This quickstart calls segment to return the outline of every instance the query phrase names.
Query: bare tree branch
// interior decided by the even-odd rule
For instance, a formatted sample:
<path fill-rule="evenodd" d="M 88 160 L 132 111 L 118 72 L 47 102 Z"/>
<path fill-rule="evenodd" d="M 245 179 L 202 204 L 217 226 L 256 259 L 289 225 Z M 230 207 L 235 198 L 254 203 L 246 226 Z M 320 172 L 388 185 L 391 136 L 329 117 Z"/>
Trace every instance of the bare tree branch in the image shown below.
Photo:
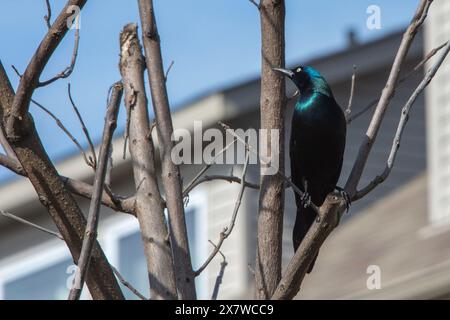
<path fill-rule="evenodd" d="M 197 174 L 188 184 L 185 188 L 183 192 L 183 197 L 187 196 L 189 193 L 193 188 L 193 187 L 196 183 L 207 170 L 214 164 L 216 159 L 222 155 L 225 151 L 235 144 L 236 139 L 232 139 L 234 140 L 226 146 L 219 152 L 217 153 L 211 162 L 203 167 Z"/>
<path fill-rule="evenodd" d="M 31 99 L 31 102 L 37 106 L 46 113 L 52 118 L 53 118 L 58 127 L 63 131 L 76 146 L 79 150 L 88 166 L 95 168 L 93 165 L 92 158 L 88 157 L 85 152 L 83 148 L 78 141 L 63 124 L 60 119 L 49 110 L 40 103 L 33 99 Z"/>
<path fill-rule="evenodd" d="M 51 235 L 54 236 L 58 237 L 59 239 L 63 240 L 63 238 L 59 233 L 42 227 L 38 225 L 28 221 L 10 213 L 3 210 L 0 210 L 0 214 L 15 221 L 25 224 L 41 231 Z"/>
<path fill-rule="evenodd" d="M 351 80 L 351 87 L 350 92 L 349 99 L 346 110 L 345 111 L 346 118 L 348 118 L 350 116 L 352 109 L 351 111 L 353 101 L 354 93 L 356 78 L 356 67 L 354 64 Z"/>
<path fill-rule="evenodd" d="M 267 129 L 267 151 L 270 155 L 278 145 L 280 172 L 284 173 L 284 111 L 286 102 L 285 85 L 285 78 L 273 71 L 272 67 L 284 67 L 285 63 L 285 0 L 260 0 L 259 7 L 261 24 L 262 60 L 260 109 L 261 129 Z M 261 164 L 258 224 L 258 232 L 255 270 L 256 268 L 256 284 L 255 297 L 259 299 L 267 299 L 272 295 L 281 277 L 281 262 L 283 223 L 284 200 L 284 182 L 281 175 L 269 175 L 263 174 L 266 168 Z M 271 130 L 277 130 L 279 133 L 277 141 L 271 141 Z"/>
<path fill-rule="evenodd" d="M 50 79 L 42 82 L 37 83 L 37 88 L 46 86 L 60 79 L 64 79 L 69 77 L 72 73 L 75 67 L 76 59 L 77 59 L 79 43 L 80 35 L 80 29 L 76 27 L 74 38 L 74 46 L 72 54 L 71 61 L 70 65 L 67 67 L 62 71 Z"/>
<path fill-rule="evenodd" d="M 421 67 L 426 63 L 440 50 L 444 47 L 446 46 L 447 42 L 446 42 L 435 48 L 430 51 L 418 64 L 403 77 L 399 80 L 397 86 L 396 85 L 396 90 L 407 80 L 415 73 L 420 70 Z M 353 115 L 347 116 L 347 123 L 349 124 L 364 114 L 377 104 L 379 102 L 379 98 L 376 98 L 359 111 Z"/>
<path fill-rule="evenodd" d="M 261 7 L 261 4 L 257 3 L 256 0 L 249 0 L 254 6 L 255 4 L 255 6 L 259 11 Z"/>
<path fill-rule="evenodd" d="M 51 18 L 52 12 L 50 2 L 50 0 L 45 0 L 47 9 L 47 15 L 44 16 L 44 19 L 49 30 L 51 27 Z"/>
<path fill-rule="evenodd" d="M 24 128 L 25 126 L 19 123 L 25 122 L 26 116 L 33 92 L 37 87 L 39 83 L 39 78 L 47 63 L 53 53 L 69 29 L 68 20 L 72 17 L 73 13 L 68 9 L 72 6 L 76 6 L 81 10 L 88 0 L 69 0 L 47 33 L 34 54 L 21 79 L 12 106 L 11 111 L 8 115 L 5 126 L 6 132 L 6 136 L 10 139 L 18 140 L 22 137 L 24 133 L 28 133 Z"/>
<path fill-rule="evenodd" d="M 91 160 L 91 166 L 95 171 L 97 164 L 97 159 L 94 145 L 91 138 L 88 130 L 78 109 L 72 97 L 71 90 L 71 86 L 69 82 L 68 84 L 68 96 L 73 109 L 76 114 L 79 121 L 81 125 L 82 129 L 87 141 L 92 155 L 92 156 L 88 158 Z"/>
<path fill-rule="evenodd" d="M 167 68 L 164 78 L 166 82 L 168 78 L 168 76 L 174 64 L 174 61 L 172 60 L 168 68 Z"/>
<path fill-rule="evenodd" d="M 419 28 L 427 16 L 428 10 L 433 0 L 421 0 L 414 17 L 404 34 L 399 48 L 393 63 L 389 77 L 381 95 L 380 99 L 376 108 L 368 129 L 359 149 L 358 155 L 349 177 L 345 186 L 345 189 L 351 199 L 355 195 L 357 186 L 362 174 L 370 152 L 375 140 L 386 110 L 389 103 L 394 94 L 403 62 L 405 59 L 411 44 Z"/>
<path fill-rule="evenodd" d="M 84 133 L 87 139 L 92 155 L 93 156 L 87 156 L 84 150 L 78 141 L 63 124 L 62 121 L 47 108 L 42 105 L 42 104 L 31 98 L 31 102 L 37 106 L 53 118 L 60 129 L 69 137 L 79 150 L 83 156 L 87 165 L 91 167 L 95 170 L 96 166 L 96 156 L 94 147 L 88 131 L 80 114 L 72 98 L 71 94 L 70 83 L 68 85 L 68 93 L 70 101 L 75 112 L 81 124 Z M 14 65 L 11 66 L 20 79 L 22 76 Z"/>
<path fill-rule="evenodd" d="M 130 214 L 136 216 L 135 210 L 136 202 L 136 196 L 124 197 L 120 197 L 112 194 L 105 191 L 102 195 L 102 204 L 116 211 Z M 93 186 L 87 183 L 77 180 L 72 179 L 67 177 L 61 176 L 61 178 L 69 191 L 76 195 L 83 197 L 87 199 L 91 199 L 93 192 Z"/>
<path fill-rule="evenodd" d="M 127 197 L 126 198 L 104 192 L 102 196 L 102 204 L 116 211 L 130 214 L 135 216 L 135 196 Z M 87 183 L 66 177 L 60 176 L 64 184 L 70 192 L 74 194 L 82 197 L 88 199 L 92 199 L 93 186 Z M 0 154 L 0 165 L 5 167 L 15 173 L 22 176 L 27 176 L 21 165 L 19 161 L 8 156 Z"/>
<path fill-rule="evenodd" d="M 232 176 L 220 175 L 205 175 L 199 179 L 194 182 L 188 189 L 187 187 L 184 193 L 186 197 L 196 186 L 197 186 L 205 182 L 207 182 L 215 180 L 222 180 L 230 182 L 241 183 L 241 178 L 231 175 Z M 245 181 L 245 186 L 252 189 L 258 189 L 261 187 L 257 184 L 256 184 Z"/>
<path fill-rule="evenodd" d="M 225 269 L 228 264 L 226 260 L 226 258 L 224 254 L 219 250 L 219 253 L 222 257 L 222 261 L 220 265 L 220 268 L 219 273 L 216 278 L 213 291 L 211 298 L 211 300 L 217 300 L 218 295 L 220 287 L 220 284 L 221 286 L 223 280 L 224 274 Z M 217 248 L 217 247 L 210 239 L 209 242 L 215 247 L 213 248 Z"/>
<path fill-rule="evenodd" d="M 271 299 L 291 299 L 298 293 L 302 281 L 310 264 L 314 258 L 318 250 L 331 232 L 339 224 L 340 214 L 346 209 L 346 202 L 339 193 L 330 193 L 327 197 L 324 203 L 319 210 L 318 217 L 311 226 L 292 259 L 290 261 Z"/>
<path fill-rule="evenodd" d="M 376 176 L 375 178 L 354 195 L 353 201 L 360 199 L 366 195 L 374 189 L 380 184 L 386 180 L 390 173 L 394 165 L 395 159 L 400 146 L 400 142 L 409 117 L 410 112 L 413 105 L 417 98 L 424 90 L 433 78 L 445 59 L 450 49 L 450 41 L 448 43 L 436 62 L 428 71 L 423 79 L 414 91 L 402 109 L 400 120 L 393 141 L 388 159 L 385 167 L 382 173 Z"/>
<path fill-rule="evenodd" d="M 223 243 L 229 236 L 233 230 L 242 199 L 245 188 L 245 177 L 249 161 L 249 152 L 250 151 L 246 150 L 246 157 L 244 166 L 241 178 L 241 187 L 238 194 L 235 204 L 231 220 L 228 226 L 224 228 L 220 234 L 218 244 L 214 245 L 214 249 L 206 260 L 199 269 L 194 272 L 195 276 L 200 275 L 203 271 L 209 264 L 217 254 L 220 250 Z"/>
<path fill-rule="evenodd" d="M 129 147 L 133 168 L 134 178 L 136 189 L 136 213 L 140 226 L 146 259 L 150 286 L 150 298 L 155 299 L 177 299 L 177 290 L 168 232 L 164 214 L 164 208 L 157 181 L 155 150 L 150 132 L 144 80 L 144 71 L 145 65 L 138 37 L 136 24 L 130 24 L 124 27 L 120 37 L 121 53 L 120 69 L 124 84 L 125 92 L 125 104 L 129 118 Z"/>
<path fill-rule="evenodd" d="M 234 132 L 228 125 L 223 123 L 220 120 L 219 123 L 226 132 L 230 134 L 236 138 L 236 140 L 245 145 L 248 150 L 252 153 L 256 155 L 262 164 L 270 168 L 278 170 L 277 173 L 284 181 L 284 188 L 289 187 L 293 188 L 294 192 L 301 196 L 303 195 L 303 192 L 292 182 L 290 178 L 285 175 L 284 173 L 279 170 L 279 168 L 275 168 L 271 163 L 270 159 L 260 154 L 250 145 L 241 137 Z M 308 204 L 312 208 L 318 213 L 319 208 L 312 202 Z"/>
<path fill-rule="evenodd" d="M 121 283 L 127 288 L 135 295 L 142 300 L 148 300 L 145 296 L 141 294 L 138 290 L 127 281 L 126 281 L 120 273 L 115 267 L 111 265 L 111 267 L 113 270 L 115 274 Z"/>
<path fill-rule="evenodd" d="M 171 153 L 173 146 L 173 142 L 171 138 L 173 133 L 173 127 L 164 73 L 160 43 L 160 39 L 155 18 L 155 9 L 153 5 L 153 0 L 138 0 L 142 28 L 143 40 L 150 89 L 157 126 L 157 130 L 162 159 L 161 163 L 162 167 L 162 183 L 166 197 L 166 205 L 168 212 L 171 242 L 175 267 L 176 282 L 179 299 L 196 299 L 196 294 L 194 276 L 192 268 L 190 252 L 184 212 L 182 186 L 179 169 L 172 160 Z"/>
<path fill-rule="evenodd" d="M 9 79 L 6 73 L 0 59 L 0 105 L 2 110 L 0 110 L 0 114 L 5 111 L 3 109 L 7 106 L 12 105 L 14 98 L 14 92 L 10 84 Z M 13 160 L 17 160 L 17 157 L 12 147 L 7 139 L 3 122 L 0 118 L 0 142 L 7 156 Z"/>
<path fill-rule="evenodd" d="M 86 222 L 81 210 L 72 196 L 68 191 L 57 171 L 46 153 L 42 145 L 30 114 L 26 112 L 25 116 L 19 124 L 25 126 L 21 129 L 28 133 L 18 140 L 8 138 L 25 174 L 32 184 L 42 205 L 46 208 L 64 239 L 70 251 L 75 262 L 78 261 Z M 87 283 L 91 294 L 94 299 L 124 299 L 123 295 L 100 245 L 96 241 L 87 279 Z M 13 105 L 11 101 L 14 96 L 14 92 L 2 64 L 0 62 L 0 119 L 4 119 L 4 114 L 10 114 Z"/>
<path fill-rule="evenodd" d="M 78 266 L 75 276 L 74 283 L 69 295 L 69 300 L 78 300 L 80 297 L 91 256 L 97 236 L 97 229 L 98 225 L 101 200 L 108 162 L 110 148 L 112 141 L 114 131 L 117 126 L 117 118 L 123 91 L 123 86 L 120 81 L 114 84 L 111 96 L 110 103 L 107 108 L 103 133 L 102 142 L 99 155 L 99 163 L 95 173 L 95 177 L 93 187 L 93 194 L 90 205 L 85 233 L 83 240 L 82 248 L 78 262 Z"/>
<path fill-rule="evenodd" d="M 11 158 L 13 160 L 17 161 L 17 158 L 13 150 L 4 134 L 4 131 L 0 124 L 0 143 L 3 148 L 4 148 L 7 158 Z"/>
<path fill-rule="evenodd" d="M 26 176 L 25 175 L 25 173 L 21 165 L 18 160 L 12 158 L 6 155 L 2 154 L 0 154 L 0 165 L 7 168 L 12 171 L 20 175 Z"/>

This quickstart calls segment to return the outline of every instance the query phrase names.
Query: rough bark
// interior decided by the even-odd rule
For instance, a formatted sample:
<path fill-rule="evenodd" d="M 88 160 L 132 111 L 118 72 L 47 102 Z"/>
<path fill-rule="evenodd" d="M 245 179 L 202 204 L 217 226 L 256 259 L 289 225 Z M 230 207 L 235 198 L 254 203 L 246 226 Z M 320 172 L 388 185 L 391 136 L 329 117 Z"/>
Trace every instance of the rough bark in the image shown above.
<path fill-rule="evenodd" d="M 157 173 L 155 169 L 155 151 L 152 139 L 147 108 L 147 101 L 144 83 L 144 76 L 145 64 L 137 34 L 137 26 L 133 24 L 128 24 L 121 33 L 121 58 L 120 67 L 125 89 L 125 104 L 129 118 L 129 149 L 131 157 L 136 188 L 136 197 L 135 208 L 137 217 L 139 221 L 147 264 L 150 287 L 150 299 L 177 299 L 174 270 L 168 231 L 166 225 L 164 215 L 164 207 L 157 182 Z"/>
<path fill-rule="evenodd" d="M 156 120 L 156 126 L 162 158 L 162 183 L 164 188 L 169 219 L 170 235 L 173 256 L 175 267 L 176 283 L 178 291 L 178 297 L 181 299 L 196 299 L 196 294 L 195 285 L 188 242 L 188 237 L 184 213 L 181 179 L 179 169 L 173 162 L 171 158 L 171 153 L 173 146 L 172 136 L 173 127 L 166 86 L 166 81 L 161 52 L 160 41 L 155 18 L 153 0 L 138 0 L 142 29 L 142 35 L 153 107 Z"/>
<path fill-rule="evenodd" d="M 113 85 L 112 92 L 106 114 L 102 140 L 99 155 L 98 166 L 96 166 L 95 177 L 93 187 L 93 192 L 90 204 L 87 220 L 87 224 L 82 244 L 82 248 L 78 262 L 78 267 L 75 275 L 75 279 L 69 295 L 69 300 L 77 300 L 80 298 L 93 250 L 94 245 L 97 239 L 97 231 L 100 211 L 101 199 L 104 188 L 106 174 L 113 135 L 114 131 L 117 126 L 117 118 L 123 91 L 123 84 L 119 82 Z"/>
<path fill-rule="evenodd" d="M 261 129 L 269 129 L 267 141 L 269 141 L 268 154 L 275 143 L 279 145 L 279 172 L 284 173 L 284 117 L 285 95 L 285 81 L 282 76 L 273 71 L 272 67 L 284 67 L 285 61 L 285 38 L 284 34 L 285 22 L 285 5 L 284 0 L 262 0 L 259 6 L 261 22 L 262 54 L 261 95 L 260 99 Z M 255 270 L 256 289 L 255 294 L 257 299 L 266 299 L 271 297 L 277 286 L 281 276 L 282 234 L 284 203 L 284 181 L 281 175 L 265 175 L 261 174 L 260 183 L 259 211 L 258 222 L 258 237 Z M 270 133 L 271 129 L 279 130 L 279 141 L 270 141 Z"/>

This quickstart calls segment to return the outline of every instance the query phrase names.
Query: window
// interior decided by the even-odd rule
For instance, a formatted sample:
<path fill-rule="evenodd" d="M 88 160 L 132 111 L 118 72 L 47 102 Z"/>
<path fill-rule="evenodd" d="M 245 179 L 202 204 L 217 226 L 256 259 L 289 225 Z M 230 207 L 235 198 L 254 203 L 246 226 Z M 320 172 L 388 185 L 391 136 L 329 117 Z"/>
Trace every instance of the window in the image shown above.
<path fill-rule="evenodd" d="M 193 269 L 196 270 L 202 265 L 209 255 L 210 250 L 208 241 L 207 228 L 208 223 L 207 218 L 207 214 L 206 193 L 204 189 L 200 187 L 198 187 L 189 194 L 189 201 L 185 211 L 187 230 L 189 237 L 189 245 Z M 197 297 L 200 299 L 209 299 L 208 292 L 208 285 L 207 281 L 208 277 L 208 270 L 207 268 L 195 279 L 197 292 Z"/>
<path fill-rule="evenodd" d="M 60 243 L 51 240 L 51 243 L 42 245 L 25 252 L 18 257 L 11 260 L 11 263 L 0 269 L 0 299 L 10 299 L 19 300 L 23 299 L 38 300 L 63 299 L 67 299 L 69 292 L 68 280 L 75 269 L 71 267 L 73 263 L 67 249 Z"/>
<path fill-rule="evenodd" d="M 123 277 L 137 289 L 141 293 L 148 297 L 148 284 L 147 267 L 141 236 L 139 232 L 134 233 L 124 237 L 119 242 L 119 262 L 118 267 Z M 122 290 L 127 300 L 128 299 L 139 299 L 131 291 L 122 286 Z"/>
<path fill-rule="evenodd" d="M 8 258 L 0 262 L 0 299 L 25 299 L 38 300 L 67 299 L 76 268 L 68 250 L 63 242 L 55 239 Z M 138 222 L 133 216 L 118 215 L 105 221 L 99 228 L 99 240 L 111 264 L 118 268 L 124 278 L 140 292 L 145 296 L 149 296 L 147 267 Z M 194 269 L 198 269 L 208 256 L 208 241 L 206 233 L 206 213 L 205 198 L 199 187 L 190 196 L 189 203 L 185 211 L 192 261 Z M 197 289 L 199 298 L 207 298 L 207 269 L 196 280 Z M 122 287 L 122 291 L 127 299 L 139 299 L 128 288 Z M 82 298 L 89 298 L 88 290 L 83 290 Z"/>
<path fill-rule="evenodd" d="M 149 296 L 147 266 L 137 220 L 133 218 L 129 219 L 114 224 L 107 228 L 106 238 L 104 249 L 108 251 L 111 263 L 116 260 L 116 265 L 123 276 L 128 282 L 145 296 Z M 185 210 L 186 223 L 189 236 L 189 245 L 191 253 L 193 268 L 198 269 L 207 257 L 208 242 L 206 232 L 206 214 L 205 195 L 199 187 L 189 195 L 189 202 Z M 207 269 L 195 280 L 199 299 L 203 299 L 207 298 Z M 123 287 L 123 291 L 127 299 L 139 299 L 129 290 Z"/>

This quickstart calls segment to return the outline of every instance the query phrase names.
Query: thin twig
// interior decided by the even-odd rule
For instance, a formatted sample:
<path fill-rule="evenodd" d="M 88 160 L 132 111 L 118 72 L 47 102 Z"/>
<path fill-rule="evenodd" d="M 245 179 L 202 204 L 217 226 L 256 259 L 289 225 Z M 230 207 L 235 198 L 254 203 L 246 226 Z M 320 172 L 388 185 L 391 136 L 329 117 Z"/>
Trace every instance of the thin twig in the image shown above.
<path fill-rule="evenodd" d="M 197 174 L 188 184 L 185 188 L 183 192 L 183 198 L 188 195 L 188 194 L 193 188 L 194 187 L 197 180 L 214 164 L 216 159 L 220 156 L 228 149 L 232 146 L 233 146 L 236 141 L 236 139 L 232 139 L 234 140 L 231 142 L 226 146 L 218 153 L 217 154 L 210 163 L 204 166 Z"/>
<path fill-rule="evenodd" d="M 74 40 L 74 46 L 71 59 L 70 65 L 67 67 L 62 71 L 53 77 L 48 80 L 41 82 L 37 83 L 37 88 L 46 86 L 56 81 L 56 80 L 68 78 L 72 73 L 75 67 L 76 61 L 77 60 L 79 44 L 80 34 L 79 28 L 78 27 L 75 31 Z"/>
<path fill-rule="evenodd" d="M 88 143 L 92 156 L 92 165 L 91 165 L 95 171 L 97 165 L 97 159 L 94 145 L 91 138 L 88 130 L 78 109 L 72 97 L 71 90 L 71 86 L 69 82 L 68 85 L 67 89 L 68 93 L 68 96 L 73 109 L 76 114 Z"/>
<path fill-rule="evenodd" d="M 56 237 L 60 239 L 60 240 L 64 240 L 60 233 L 56 232 L 33 223 L 27 220 L 21 218 L 17 216 L 2 210 L 0 210 L 0 214 L 15 221 L 26 225 L 48 234 Z M 138 297 L 143 300 L 147 300 L 148 299 L 144 296 L 128 282 L 127 282 L 117 269 L 112 265 L 111 266 L 111 267 L 121 283 L 126 287 L 134 294 Z"/>
<path fill-rule="evenodd" d="M 190 187 L 190 188 L 185 190 L 185 196 L 186 196 L 197 186 L 205 182 L 207 182 L 215 180 L 222 180 L 227 181 L 231 183 L 233 182 L 236 183 L 241 183 L 241 178 L 238 177 L 233 175 L 228 176 L 226 175 L 205 175 L 193 183 Z M 246 188 L 247 187 L 253 189 L 258 189 L 260 188 L 259 184 L 252 183 L 245 181 Z"/>
<path fill-rule="evenodd" d="M 401 139 L 408 120 L 411 109 L 418 96 L 421 94 L 433 78 L 446 57 L 450 49 L 450 43 L 449 41 L 444 50 L 436 62 L 428 71 L 423 79 L 414 91 L 402 109 L 400 120 L 392 144 L 389 156 L 385 167 L 382 173 L 378 175 L 355 195 L 354 201 L 362 198 L 374 189 L 380 184 L 386 180 L 392 170 L 400 144 Z"/>
<path fill-rule="evenodd" d="M 258 10 L 260 10 L 260 4 L 257 3 L 256 0 L 248 0 L 254 5 L 255 5 Z"/>
<path fill-rule="evenodd" d="M 348 103 L 346 110 L 345 109 L 346 118 L 350 116 L 351 112 L 352 105 L 353 101 L 354 93 L 356 78 L 356 65 L 354 65 L 351 79 L 351 88 Z"/>
<path fill-rule="evenodd" d="M 25 174 L 26 174 L 21 165 L 19 161 L 15 158 L 13 158 L 7 155 L 1 154 L 0 155 L 0 165 L 20 175 L 25 176 Z"/>
<path fill-rule="evenodd" d="M 426 63 L 440 50 L 447 45 L 447 41 L 439 46 L 431 50 L 418 64 L 403 77 L 399 80 L 396 89 L 400 88 L 405 82 L 407 80 L 414 74 Z M 347 123 L 349 124 L 364 114 L 377 104 L 380 98 L 376 98 L 359 111 L 351 116 L 347 116 Z"/>
<path fill-rule="evenodd" d="M 76 146 L 79 150 L 88 166 L 93 167 L 93 164 L 90 157 L 87 156 L 83 148 L 78 141 L 63 124 L 60 119 L 49 110 L 40 103 L 33 99 L 31 99 L 31 102 L 37 106 L 46 113 L 52 118 L 53 118 L 56 123 L 61 130 L 65 133 Z"/>
<path fill-rule="evenodd" d="M 102 142 L 100 149 L 98 168 L 96 170 L 95 175 L 93 196 L 90 205 L 85 233 L 83 240 L 82 249 L 77 263 L 78 267 L 75 276 L 74 283 L 69 295 L 69 300 L 78 300 L 80 297 L 93 248 L 97 235 L 97 230 L 100 206 L 107 166 L 108 162 L 109 152 L 114 131 L 117 125 L 117 117 L 123 90 L 123 86 L 121 82 L 117 82 L 114 86 L 111 99 L 107 109 Z"/>
<path fill-rule="evenodd" d="M 64 38 L 69 29 L 67 22 L 73 14 L 69 9 L 68 11 L 69 6 L 76 6 L 80 11 L 88 0 L 72 0 L 68 1 L 40 43 L 29 63 L 19 83 L 11 108 L 9 115 L 5 122 L 5 130 L 7 139 L 20 140 L 26 133 L 23 127 L 23 122 L 26 118 L 32 96 L 39 83 L 39 79 L 50 58 L 60 43 Z"/>
<path fill-rule="evenodd" d="M 143 295 L 127 281 L 126 281 L 120 273 L 115 267 L 111 265 L 113 271 L 121 283 L 126 287 L 134 294 L 142 300 L 149 300 Z"/>
<path fill-rule="evenodd" d="M 174 64 L 174 61 L 172 60 L 169 66 L 166 71 L 165 76 L 165 81 L 167 81 L 169 73 L 171 70 Z"/>
<path fill-rule="evenodd" d="M 52 28 L 51 27 L 51 17 L 52 13 L 51 9 L 50 0 L 45 0 L 46 2 L 47 11 L 47 15 L 44 16 L 44 19 L 47 25 L 48 29 Z"/>
<path fill-rule="evenodd" d="M 211 298 L 211 300 L 217 300 L 218 295 L 220 287 L 221 284 L 224 276 L 224 272 L 226 267 L 228 263 L 227 263 L 225 255 L 219 250 L 218 252 L 222 257 L 222 261 L 220 265 L 220 270 L 216 278 L 213 291 Z M 215 249 L 217 249 L 217 246 L 210 240 L 208 240 Z"/>
<path fill-rule="evenodd" d="M 395 93 L 396 88 L 403 63 L 405 60 L 410 47 L 419 29 L 426 17 L 430 6 L 432 2 L 431 0 L 421 0 L 414 17 L 403 35 L 402 40 L 396 55 L 386 84 L 382 92 L 370 123 L 359 149 L 357 157 L 345 186 L 345 190 L 351 199 L 356 193 L 358 184 L 363 173 L 370 152 L 374 143 L 383 119 L 388 106 Z"/>
<path fill-rule="evenodd" d="M 26 220 L 10 213 L 3 210 L 0 210 L 0 214 L 6 217 L 16 221 L 34 228 L 51 235 L 54 236 L 58 237 L 59 239 L 63 240 L 63 238 L 60 233 L 45 228 Z"/>
<path fill-rule="evenodd" d="M 37 106 L 49 115 L 54 119 L 56 123 L 63 131 L 73 142 L 81 152 L 84 158 L 87 165 L 91 167 L 95 170 L 96 160 L 95 149 L 89 135 L 88 131 L 85 126 L 80 114 L 71 96 L 70 84 L 69 82 L 68 87 L 69 98 L 74 109 L 82 126 L 84 132 L 89 144 L 93 157 L 87 156 L 84 150 L 81 145 L 78 141 L 63 124 L 62 121 L 47 108 L 40 103 L 33 99 L 30 99 L 32 103 Z M 19 78 L 23 77 L 22 76 L 16 67 L 13 65 L 11 66 Z"/>
<path fill-rule="evenodd" d="M 13 159 L 17 160 L 16 154 L 15 153 L 9 142 L 6 137 L 3 131 L 3 128 L 0 128 L 0 143 L 4 150 L 7 156 Z"/>
<path fill-rule="evenodd" d="M 136 196 L 124 197 L 118 196 L 111 193 L 107 193 L 106 189 L 102 196 L 102 204 L 116 211 L 130 214 L 136 217 L 135 207 Z M 88 199 L 92 199 L 93 186 L 85 182 L 69 178 L 64 176 L 60 176 L 61 180 L 70 192 L 81 197 Z M 26 177 L 26 173 L 17 159 L 6 155 L 0 154 L 0 165 L 19 175 Z"/>
<path fill-rule="evenodd" d="M 271 163 L 270 159 L 266 158 L 261 155 L 250 145 L 243 139 L 232 130 L 231 130 L 229 126 L 220 121 L 218 122 L 226 132 L 234 136 L 237 140 L 245 145 L 251 153 L 257 155 L 261 163 L 270 167 L 277 170 L 277 174 L 279 174 L 288 185 L 293 188 L 294 192 L 301 196 L 303 195 L 303 192 L 293 183 L 289 177 L 288 177 L 282 172 L 277 168 L 274 167 Z M 313 208 L 317 213 L 319 209 L 314 203 L 310 202 L 309 205 L 312 209 Z"/>
<path fill-rule="evenodd" d="M 218 244 L 214 246 L 215 248 L 207 259 L 203 264 L 198 270 L 194 272 L 195 276 L 200 275 L 203 270 L 207 267 L 220 250 L 221 247 L 226 238 L 228 238 L 232 231 L 235 225 L 235 223 L 242 199 L 245 188 L 245 176 L 247 171 L 249 160 L 249 151 L 246 147 L 246 157 L 244 166 L 241 178 L 241 187 L 239 191 L 233 212 L 231 220 L 228 226 L 224 228 L 220 234 Z"/>

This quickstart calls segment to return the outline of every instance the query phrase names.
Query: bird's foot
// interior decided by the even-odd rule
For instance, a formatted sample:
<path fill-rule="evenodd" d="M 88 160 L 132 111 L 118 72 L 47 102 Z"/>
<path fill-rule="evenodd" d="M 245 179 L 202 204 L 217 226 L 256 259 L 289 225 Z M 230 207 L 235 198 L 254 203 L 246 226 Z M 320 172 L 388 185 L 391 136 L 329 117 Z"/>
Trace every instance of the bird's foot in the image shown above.
<path fill-rule="evenodd" d="M 306 208 L 310 206 L 311 204 L 311 197 L 307 191 L 305 191 L 301 197 L 301 203 L 304 208 Z"/>
<path fill-rule="evenodd" d="M 342 187 L 336 186 L 335 188 L 340 194 L 344 199 L 346 203 L 346 212 L 348 213 L 351 204 L 351 200 L 348 194 Z"/>

